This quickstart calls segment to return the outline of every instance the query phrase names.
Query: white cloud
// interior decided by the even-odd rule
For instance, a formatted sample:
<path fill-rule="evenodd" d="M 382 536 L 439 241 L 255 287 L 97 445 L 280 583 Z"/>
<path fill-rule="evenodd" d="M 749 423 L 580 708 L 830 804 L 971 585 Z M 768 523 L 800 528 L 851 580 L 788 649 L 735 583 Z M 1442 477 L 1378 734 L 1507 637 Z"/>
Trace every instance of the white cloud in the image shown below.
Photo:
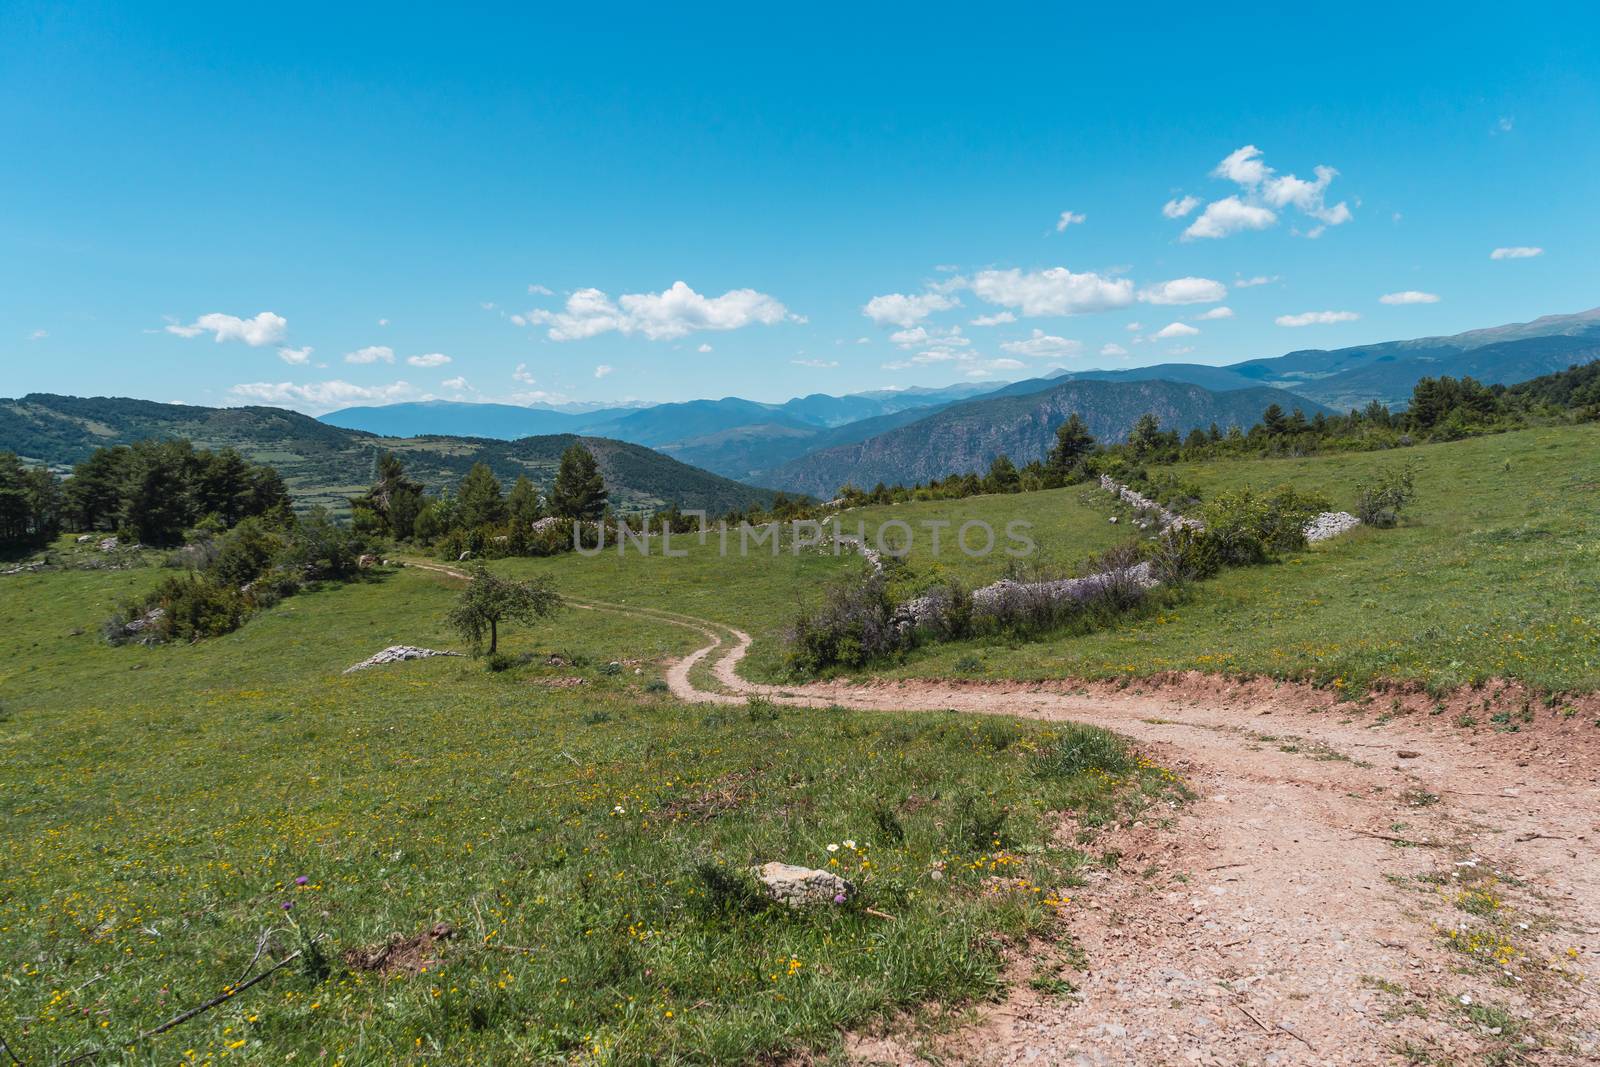
<path fill-rule="evenodd" d="M 285 363 L 293 365 L 305 365 L 309 363 L 311 354 L 314 350 L 310 345 L 299 348 L 282 347 L 278 351 L 279 356 Z"/>
<path fill-rule="evenodd" d="M 344 358 L 345 362 L 353 364 L 369 364 L 381 361 L 390 364 L 395 363 L 395 354 L 392 348 L 385 346 L 367 346 L 346 354 Z"/>
<path fill-rule="evenodd" d="M 1230 307 L 1224 306 L 1213 308 L 1195 317 L 1197 321 L 1209 321 L 1226 319 L 1234 317 L 1234 312 Z"/>
<path fill-rule="evenodd" d="M 1494 260 L 1532 258 L 1543 254 L 1543 248 L 1534 246 L 1514 246 L 1512 247 L 1498 247 L 1491 252 L 1490 258 Z"/>
<path fill-rule="evenodd" d="M 1025 273 L 1017 269 L 979 271 L 971 280 L 970 287 L 977 296 L 989 303 L 1015 309 L 1025 316 L 1067 315 L 1102 311 L 1125 307 L 1133 303 L 1133 283 L 1126 279 L 1110 279 L 1092 272 L 1075 274 L 1062 266 L 1039 271 Z"/>
<path fill-rule="evenodd" d="M 387 327 L 391 321 L 387 318 L 381 318 L 377 320 L 377 324 L 381 327 Z"/>
<path fill-rule="evenodd" d="M 1007 358 L 997 358 L 987 362 L 984 366 L 989 370 L 1012 370 L 1024 368 L 1025 364 L 1018 360 Z M 968 374 L 974 374 L 970 370 Z"/>
<path fill-rule="evenodd" d="M 554 294 L 551 289 L 541 284 L 534 283 L 527 286 L 527 291 L 530 295 L 553 296 Z"/>
<path fill-rule="evenodd" d="M 1494 132 L 1506 133 L 1512 131 L 1514 127 L 1514 118 L 1507 116 L 1498 118 Z"/>
<path fill-rule="evenodd" d="M 1193 351 L 1193 346 L 1175 346 L 1167 350 L 1168 355 L 1182 355 L 1187 354 Z"/>
<path fill-rule="evenodd" d="M 903 348 L 910 348 L 931 345 L 958 347 L 964 347 L 970 345 L 972 341 L 964 336 L 960 326 L 952 326 L 947 328 L 935 327 L 931 330 L 921 325 L 898 331 L 890 335 L 891 342 Z"/>
<path fill-rule="evenodd" d="M 817 359 L 806 359 L 798 358 L 790 361 L 792 364 L 816 369 L 827 369 L 839 367 L 838 361 L 828 361 Z"/>
<path fill-rule="evenodd" d="M 1102 356 L 1124 356 L 1128 354 L 1127 349 L 1120 345 L 1115 343 L 1107 343 L 1101 347 L 1099 354 Z"/>
<path fill-rule="evenodd" d="M 1138 292 L 1138 299 L 1142 302 L 1158 305 L 1183 305 L 1199 303 L 1215 303 L 1225 298 L 1227 294 L 1226 284 L 1210 279 L 1190 276 L 1157 283 L 1146 287 Z"/>
<path fill-rule="evenodd" d="M 709 353 L 713 351 L 712 346 L 708 343 L 703 343 L 698 346 L 697 351 L 701 353 Z"/>
<path fill-rule="evenodd" d="M 1332 324 L 1360 319 L 1359 314 L 1349 311 L 1316 311 L 1278 317 L 1273 321 L 1280 326 L 1294 328 L 1317 324 Z"/>
<path fill-rule="evenodd" d="M 1064 232 L 1070 225 L 1083 224 L 1086 220 L 1086 215 L 1066 210 L 1061 213 L 1055 225 L 1056 232 Z"/>
<path fill-rule="evenodd" d="M 165 327 L 165 331 L 188 339 L 210 331 L 218 343 L 237 339 L 254 348 L 281 341 L 286 334 L 287 320 L 268 310 L 248 319 L 220 313 L 210 313 L 201 316 L 189 325 L 171 323 Z"/>
<path fill-rule="evenodd" d="M 1231 196 L 1209 203 L 1202 213 L 1183 233 L 1183 239 L 1206 238 L 1220 238 L 1245 230 L 1261 230 L 1272 226 L 1277 220 L 1275 213 L 1263 207 L 1246 203 L 1236 196 Z"/>
<path fill-rule="evenodd" d="M 1392 305 L 1429 304 L 1438 302 L 1441 297 L 1432 293 L 1412 290 L 1383 294 L 1379 299 L 1381 303 Z"/>
<path fill-rule="evenodd" d="M 514 370 L 512 377 L 516 381 L 530 386 L 536 384 L 536 379 L 527 369 L 527 363 L 519 363 Z"/>
<path fill-rule="evenodd" d="M 403 381 L 374 386 L 362 386 L 339 380 L 305 384 L 260 382 L 235 385 L 230 390 L 231 395 L 242 400 L 289 407 L 317 414 L 352 404 L 366 402 L 393 402 L 412 398 L 417 394 L 411 385 Z"/>
<path fill-rule="evenodd" d="M 1152 335 L 1154 339 L 1169 339 L 1179 337 L 1193 336 L 1201 332 L 1196 328 L 1184 323 L 1175 321 L 1165 326 Z"/>
<path fill-rule="evenodd" d="M 1183 239 L 1220 238 L 1245 230 L 1260 230 L 1272 226 L 1278 219 L 1277 212 L 1292 208 L 1319 223 L 1304 234 L 1311 238 L 1319 237 L 1326 228 L 1350 221 L 1353 216 L 1345 201 L 1328 206 L 1325 194 L 1339 171 L 1324 164 L 1314 167 L 1314 180 L 1301 179 L 1293 174 L 1279 175 L 1265 163 L 1260 150 L 1253 145 L 1245 145 L 1227 156 L 1212 172 L 1212 176 L 1234 182 L 1241 187 L 1241 193 L 1211 202 L 1183 233 Z"/>
<path fill-rule="evenodd" d="M 601 364 L 595 367 L 593 376 L 597 379 L 602 379 L 613 373 L 614 369 L 611 365 Z"/>
<path fill-rule="evenodd" d="M 970 325 L 980 327 L 989 327 L 1016 322 L 1016 315 L 1009 311 L 1002 311 L 991 315 L 981 315 L 971 320 Z"/>
<path fill-rule="evenodd" d="M 1144 328 L 1142 323 L 1137 321 L 1125 324 L 1125 329 L 1130 332 L 1136 333 L 1140 331 Z"/>
<path fill-rule="evenodd" d="M 1182 197 L 1170 200 L 1162 207 L 1162 214 L 1169 219 L 1176 219 L 1184 217 L 1194 210 L 1201 202 L 1200 198 L 1192 195 L 1186 195 Z"/>
<path fill-rule="evenodd" d="M 484 310 L 495 310 L 498 306 L 495 302 L 485 301 L 480 303 L 480 307 Z"/>
<path fill-rule="evenodd" d="M 958 301 L 940 292 L 930 292 L 918 295 L 909 295 L 896 293 L 874 296 L 862 308 L 862 314 L 880 325 L 894 325 L 906 328 L 913 326 L 935 312 L 946 310 L 958 306 Z"/>
<path fill-rule="evenodd" d="M 718 297 L 705 297 L 680 280 L 661 293 L 623 294 L 614 303 L 608 295 L 595 287 L 576 290 L 567 300 L 563 311 L 533 310 L 524 315 L 529 323 L 549 325 L 547 336 L 554 341 L 563 342 L 587 338 L 612 331 L 628 335 L 639 333 L 651 341 L 676 339 L 698 330 L 732 330 L 756 324 L 771 325 L 787 320 L 802 321 L 776 299 L 751 289 L 731 290 Z"/>
<path fill-rule="evenodd" d="M 1081 353 L 1083 345 L 1079 341 L 1046 334 L 1043 330 L 1035 329 L 1029 339 L 1004 343 L 999 346 L 1005 352 L 1033 358 L 1044 358 L 1073 356 Z"/>
<path fill-rule="evenodd" d="M 28 334 L 27 340 L 34 341 L 43 339 L 49 336 L 47 330 L 43 329 L 37 329 Z"/>
<path fill-rule="evenodd" d="M 1250 278 L 1237 278 L 1233 284 L 1235 289 L 1249 288 L 1269 284 L 1279 280 L 1279 276 L 1262 276 L 1258 275 Z"/>
<path fill-rule="evenodd" d="M 432 368 L 441 366 L 453 362 L 450 356 L 440 353 L 429 353 L 407 357 L 406 362 L 410 365 L 421 368 Z"/>
<path fill-rule="evenodd" d="M 471 388 L 464 376 L 458 376 L 444 380 L 441 384 L 443 388 L 458 391 L 465 391 Z"/>
<path fill-rule="evenodd" d="M 1213 176 L 1227 179 L 1241 185 L 1258 185 L 1272 172 L 1261 159 L 1261 152 L 1253 145 L 1247 145 L 1236 150 L 1220 162 L 1212 172 Z"/>

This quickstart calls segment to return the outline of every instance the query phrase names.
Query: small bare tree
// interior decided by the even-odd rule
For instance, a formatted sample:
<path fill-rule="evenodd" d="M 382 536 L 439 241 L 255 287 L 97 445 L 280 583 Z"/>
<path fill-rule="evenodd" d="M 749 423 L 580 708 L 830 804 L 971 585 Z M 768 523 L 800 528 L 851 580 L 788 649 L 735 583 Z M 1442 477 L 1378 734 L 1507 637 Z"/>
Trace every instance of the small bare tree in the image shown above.
<path fill-rule="evenodd" d="M 504 621 L 531 623 L 556 611 L 563 603 L 549 578 L 544 575 L 522 583 L 494 575 L 480 562 L 473 566 L 471 580 L 448 616 L 448 623 L 461 634 L 476 655 L 483 652 L 484 637 L 488 638 L 487 652 L 492 655 L 497 651 L 498 625 Z"/>

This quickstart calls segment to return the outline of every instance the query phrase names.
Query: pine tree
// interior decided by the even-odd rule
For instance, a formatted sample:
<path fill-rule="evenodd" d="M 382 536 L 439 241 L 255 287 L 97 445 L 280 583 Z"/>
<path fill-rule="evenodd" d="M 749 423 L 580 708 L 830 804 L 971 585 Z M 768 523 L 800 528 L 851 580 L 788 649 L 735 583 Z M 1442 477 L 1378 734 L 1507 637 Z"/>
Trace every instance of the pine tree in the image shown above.
<path fill-rule="evenodd" d="M 563 453 L 551 495 L 552 512 L 560 516 L 576 520 L 591 521 L 598 519 L 604 512 L 607 496 L 607 491 L 593 454 L 578 441 Z"/>
<path fill-rule="evenodd" d="M 539 495 L 536 486 L 526 475 L 519 475 L 508 496 L 507 507 L 511 519 L 514 523 L 528 525 L 542 517 Z"/>
<path fill-rule="evenodd" d="M 457 497 L 460 523 L 463 528 L 470 530 L 503 522 L 506 517 L 506 504 L 502 494 L 501 486 L 486 463 L 480 461 L 474 464 L 459 485 Z"/>
<path fill-rule="evenodd" d="M 1048 457 L 1048 466 L 1053 471 L 1065 476 L 1094 450 L 1095 440 L 1078 414 L 1074 412 L 1066 422 L 1060 425 L 1056 432 L 1056 441 Z"/>

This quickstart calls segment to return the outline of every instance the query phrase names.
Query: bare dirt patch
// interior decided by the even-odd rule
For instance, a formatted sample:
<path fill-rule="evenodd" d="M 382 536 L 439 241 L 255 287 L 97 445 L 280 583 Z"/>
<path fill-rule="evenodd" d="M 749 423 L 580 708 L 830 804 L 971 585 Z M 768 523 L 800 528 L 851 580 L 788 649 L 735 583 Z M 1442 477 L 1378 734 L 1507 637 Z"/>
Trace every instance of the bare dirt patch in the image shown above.
<path fill-rule="evenodd" d="M 385 976 L 420 974 L 424 969 L 435 966 L 444 950 L 443 942 L 455 937 L 455 929 L 442 921 L 426 931 L 407 937 L 396 934 L 381 944 L 348 949 L 341 956 L 352 970 L 376 973 Z"/>

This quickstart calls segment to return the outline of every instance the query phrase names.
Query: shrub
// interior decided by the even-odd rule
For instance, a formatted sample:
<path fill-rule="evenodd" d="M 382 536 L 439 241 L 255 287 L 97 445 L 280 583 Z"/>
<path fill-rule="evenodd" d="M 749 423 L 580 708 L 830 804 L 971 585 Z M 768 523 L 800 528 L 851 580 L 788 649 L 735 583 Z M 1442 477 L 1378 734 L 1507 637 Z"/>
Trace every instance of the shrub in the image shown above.
<path fill-rule="evenodd" d="M 1249 487 L 1221 493 L 1203 509 L 1207 537 L 1214 543 L 1220 562 L 1231 565 L 1248 565 L 1266 562 L 1281 553 L 1305 546 L 1304 527 L 1318 514 L 1329 509 L 1329 502 L 1321 495 L 1301 492 L 1288 485 L 1282 485 L 1266 494 L 1259 494 Z"/>
<path fill-rule="evenodd" d="M 893 609 L 883 576 L 874 574 L 863 581 L 847 579 L 828 586 L 822 606 L 812 613 L 803 613 L 796 619 L 789 637 L 788 665 L 792 673 L 809 676 L 834 667 L 857 667 L 898 654 L 904 649 L 907 640 L 892 622 Z"/>
<path fill-rule="evenodd" d="M 1170 526 L 1157 537 L 1143 544 L 1143 555 L 1151 562 L 1156 580 L 1167 585 L 1179 585 L 1213 576 L 1221 567 L 1221 553 L 1215 540 L 1205 532 L 1190 526 Z"/>
<path fill-rule="evenodd" d="M 1414 468 L 1409 464 L 1396 469 L 1387 469 L 1378 473 L 1371 482 L 1358 483 L 1357 517 L 1365 524 L 1381 528 L 1389 528 L 1397 524 L 1400 513 L 1415 497 Z"/>

